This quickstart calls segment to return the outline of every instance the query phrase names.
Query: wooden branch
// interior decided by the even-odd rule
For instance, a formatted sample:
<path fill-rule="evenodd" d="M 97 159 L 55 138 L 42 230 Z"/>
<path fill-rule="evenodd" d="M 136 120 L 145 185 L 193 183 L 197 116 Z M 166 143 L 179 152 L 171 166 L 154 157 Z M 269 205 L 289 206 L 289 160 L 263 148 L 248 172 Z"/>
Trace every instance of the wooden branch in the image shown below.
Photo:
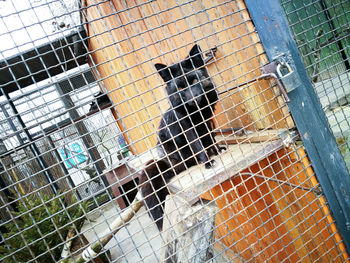
<path fill-rule="evenodd" d="M 106 233 L 103 238 L 98 240 L 94 243 L 88 246 L 76 259 L 70 258 L 59 261 L 61 263 L 74 263 L 72 262 L 79 263 L 88 262 L 99 254 L 103 248 L 122 227 L 133 218 L 133 217 L 143 205 L 143 201 L 138 200 L 142 198 L 135 197 L 134 201 L 132 203 L 111 225 L 112 232 Z"/>
<path fill-rule="evenodd" d="M 74 228 L 71 228 L 68 233 L 66 239 L 66 241 L 64 245 L 63 249 L 61 253 L 61 258 L 65 258 L 69 256 L 70 251 L 72 243 L 75 233 L 75 232 Z"/>
<path fill-rule="evenodd" d="M 248 133 L 242 134 L 234 134 L 227 136 L 222 136 L 218 131 L 218 136 L 216 136 L 216 139 L 219 144 L 228 144 L 249 143 L 254 143 L 270 141 L 274 141 L 279 139 L 279 135 L 286 129 L 275 129 L 271 130 L 265 130 Z"/>
<path fill-rule="evenodd" d="M 321 52 L 321 48 L 322 48 L 320 43 L 321 37 L 323 33 L 323 32 L 322 28 L 320 28 L 317 33 L 316 38 L 316 42 L 314 50 L 315 52 L 314 58 L 315 60 L 315 65 L 314 70 L 312 76 L 312 81 L 315 82 L 316 82 L 319 76 L 318 77 L 319 69 L 320 58 Z"/>

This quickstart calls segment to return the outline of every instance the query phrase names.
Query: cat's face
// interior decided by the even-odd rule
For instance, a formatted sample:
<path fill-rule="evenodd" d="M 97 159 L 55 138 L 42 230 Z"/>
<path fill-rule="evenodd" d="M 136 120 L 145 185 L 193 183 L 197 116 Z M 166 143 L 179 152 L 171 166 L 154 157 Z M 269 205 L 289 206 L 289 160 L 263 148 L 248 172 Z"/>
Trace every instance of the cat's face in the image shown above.
<path fill-rule="evenodd" d="M 169 66 L 162 64 L 155 64 L 155 66 L 162 78 L 167 84 L 166 88 L 169 99 L 173 107 L 183 105 L 193 107 L 201 107 L 205 104 L 208 104 L 206 96 L 206 92 L 214 90 L 214 87 L 204 66 L 204 62 L 199 45 L 195 45 L 191 50 L 187 58 L 179 63 Z"/>

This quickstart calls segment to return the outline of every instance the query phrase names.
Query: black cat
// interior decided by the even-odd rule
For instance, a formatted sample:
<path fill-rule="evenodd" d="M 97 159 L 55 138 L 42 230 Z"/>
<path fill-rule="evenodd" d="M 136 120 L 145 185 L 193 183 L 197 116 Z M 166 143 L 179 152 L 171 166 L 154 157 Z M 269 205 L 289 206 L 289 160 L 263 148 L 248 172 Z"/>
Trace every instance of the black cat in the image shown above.
<path fill-rule="evenodd" d="M 195 45 L 191 50 L 188 57 L 179 63 L 169 66 L 161 64 L 155 64 L 155 67 L 166 84 L 166 89 L 171 106 L 164 114 L 161 119 L 158 134 L 158 147 L 162 159 L 156 161 L 153 160 L 148 163 L 140 176 L 139 181 L 140 189 L 145 201 L 145 204 L 152 217 L 156 222 L 158 229 L 161 230 L 163 222 L 163 203 L 168 192 L 166 185 L 171 178 L 177 174 L 199 163 L 205 163 L 206 169 L 211 168 L 215 162 L 208 157 L 219 154 L 224 148 L 218 146 L 215 140 L 213 132 L 213 113 L 218 99 L 218 95 L 205 67 L 205 61 L 199 46 Z"/>

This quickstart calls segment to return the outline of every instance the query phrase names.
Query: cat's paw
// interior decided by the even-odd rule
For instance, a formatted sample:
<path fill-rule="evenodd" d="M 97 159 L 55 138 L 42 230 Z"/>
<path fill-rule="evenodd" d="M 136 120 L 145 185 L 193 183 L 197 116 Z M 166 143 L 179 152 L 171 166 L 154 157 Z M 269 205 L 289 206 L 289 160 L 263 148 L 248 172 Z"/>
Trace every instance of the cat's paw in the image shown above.
<path fill-rule="evenodd" d="M 218 152 L 221 153 L 225 152 L 227 149 L 227 148 L 222 146 L 218 146 Z"/>
<path fill-rule="evenodd" d="M 209 160 L 209 161 L 205 163 L 205 168 L 208 169 L 213 168 L 216 164 L 215 160 Z"/>

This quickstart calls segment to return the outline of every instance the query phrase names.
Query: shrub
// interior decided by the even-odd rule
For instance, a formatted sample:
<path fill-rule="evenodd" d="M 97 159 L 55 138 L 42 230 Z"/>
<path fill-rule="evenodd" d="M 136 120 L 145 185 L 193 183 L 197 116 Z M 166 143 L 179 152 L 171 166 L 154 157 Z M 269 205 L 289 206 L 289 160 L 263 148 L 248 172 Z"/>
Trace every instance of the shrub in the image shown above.
<path fill-rule="evenodd" d="M 14 220 L 4 225 L 7 233 L 3 234 L 5 241 L 0 247 L 0 261 L 9 262 L 27 262 L 35 257 L 37 262 L 54 262 L 59 259 L 65 239 L 70 228 L 74 227 L 79 230 L 82 224 L 84 217 L 84 211 L 87 212 L 88 202 L 82 202 L 80 206 L 73 197 L 71 204 L 67 208 L 63 208 L 64 200 L 64 196 L 53 198 L 46 195 L 41 195 L 42 199 L 35 194 L 21 200 L 17 212 L 13 212 Z"/>

